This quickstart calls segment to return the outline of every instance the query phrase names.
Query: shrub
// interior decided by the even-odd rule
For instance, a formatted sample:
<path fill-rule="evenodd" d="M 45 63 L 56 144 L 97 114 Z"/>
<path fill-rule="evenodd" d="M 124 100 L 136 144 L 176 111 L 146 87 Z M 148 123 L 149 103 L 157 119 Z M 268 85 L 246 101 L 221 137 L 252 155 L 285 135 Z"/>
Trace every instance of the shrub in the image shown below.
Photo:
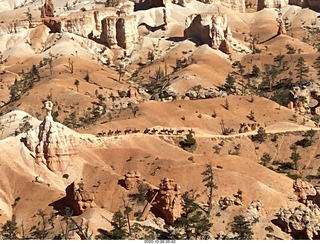
<path fill-rule="evenodd" d="M 270 155 L 271 154 L 265 153 L 264 153 L 260 160 L 261 160 L 261 161 L 263 165 L 264 166 L 266 166 L 269 162 L 270 164 L 271 159 L 272 159 Z"/>
<path fill-rule="evenodd" d="M 195 147 L 196 141 L 192 133 L 189 130 L 189 134 L 186 135 L 186 139 L 185 140 L 180 142 L 180 146 L 184 149 L 192 148 L 194 145 Z"/>
<path fill-rule="evenodd" d="M 219 154 L 221 150 L 221 148 L 217 145 L 215 145 L 214 147 L 213 145 L 214 153 Z"/>
<path fill-rule="evenodd" d="M 271 139 L 272 142 L 277 142 L 278 136 L 276 133 Z"/>
<path fill-rule="evenodd" d="M 258 131 L 256 135 L 252 135 L 251 138 L 252 141 L 256 141 L 261 143 L 265 141 L 267 137 L 267 134 L 264 128 L 262 127 L 261 126 L 258 130 Z"/>
<path fill-rule="evenodd" d="M 289 94 L 290 90 L 288 89 L 278 89 L 280 90 L 276 90 L 273 94 L 270 99 L 275 102 L 283 106 L 287 106 L 289 102 Z"/>
<path fill-rule="evenodd" d="M 254 112 L 252 109 L 249 114 L 248 116 L 247 114 L 247 118 L 253 121 L 255 120 Z"/>

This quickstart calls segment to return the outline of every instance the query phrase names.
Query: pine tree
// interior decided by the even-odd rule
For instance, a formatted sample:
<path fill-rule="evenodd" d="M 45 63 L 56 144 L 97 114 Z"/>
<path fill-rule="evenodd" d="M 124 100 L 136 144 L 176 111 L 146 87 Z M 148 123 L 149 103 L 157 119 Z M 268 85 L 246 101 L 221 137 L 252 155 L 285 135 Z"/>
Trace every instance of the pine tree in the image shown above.
<path fill-rule="evenodd" d="M 79 91 L 79 89 L 78 89 L 80 82 L 77 78 L 74 83 L 75 87 L 76 85 L 77 91 L 78 93 Z"/>
<path fill-rule="evenodd" d="M 90 81 L 90 78 L 87 70 L 86 76 L 84 78 L 85 81 L 88 82 Z"/>
<path fill-rule="evenodd" d="M 208 207 L 208 211 L 207 216 L 210 217 L 212 211 L 213 205 L 213 190 L 218 188 L 217 187 L 216 185 L 213 181 L 213 169 L 210 163 L 206 164 L 206 169 L 200 174 L 204 176 L 202 182 L 205 182 L 205 186 L 207 189 L 208 202 L 207 200 Z"/>
<path fill-rule="evenodd" d="M 225 88 L 228 95 L 231 94 L 233 94 L 235 91 L 235 80 L 233 76 L 229 74 L 228 75 L 226 79 L 226 83 L 225 81 L 224 88 Z"/>
<path fill-rule="evenodd" d="M 317 76 L 319 80 L 320 78 L 320 56 L 318 56 L 313 65 L 313 66 L 317 71 Z"/>
<path fill-rule="evenodd" d="M 274 59 L 275 64 L 276 63 L 278 68 L 280 68 L 282 66 L 282 62 L 285 56 L 286 55 L 282 55 L 281 54 L 277 55 Z"/>
<path fill-rule="evenodd" d="M 16 240 L 18 239 L 17 234 L 18 236 L 18 229 L 16 221 L 14 216 L 13 215 L 11 220 L 7 220 L 5 224 L 1 226 L 1 230 L 0 233 L 4 240 Z"/>
<path fill-rule="evenodd" d="M 232 68 L 236 69 L 237 70 L 233 73 L 239 76 L 240 76 L 241 86 L 242 84 L 242 95 L 245 95 L 245 91 L 244 76 L 246 66 L 242 65 L 240 61 L 236 61 L 232 64 Z"/>
<path fill-rule="evenodd" d="M 124 76 L 125 72 L 125 70 L 122 64 L 121 63 L 117 69 L 118 75 L 119 75 L 118 82 L 120 82 L 121 81 L 123 76 Z"/>
<path fill-rule="evenodd" d="M 275 83 L 275 81 L 277 77 L 280 73 L 278 69 L 273 65 L 265 64 L 264 66 L 265 70 L 263 74 L 263 81 L 269 85 L 269 90 L 272 91 L 272 88 Z"/>
<path fill-rule="evenodd" d="M 305 61 L 303 57 L 299 57 L 295 70 L 296 72 L 296 77 L 298 80 L 300 88 L 302 88 L 302 83 L 306 81 L 307 76 L 308 78 L 309 69 L 306 65 Z"/>
<path fill-rule="evenodd" d="M 261 71 L 260 70 L 258 66 L 257 65 L 253 65 L 251 74 L 255 77 L 258 77 L 259 76 Z"/>
<path fill-rule="evenodd" d="M 196 140 L 195 140 L 193 135 L 192 132 L 188 131 L 190 132 L 186 135 L 186 139 L 185 139 L 183 144 L 184 144 L 185 147 L 190 147 L 196 144 Z"/>
<path fill-rule="evenodd" d="M 301 158 L 300 154 L 297 152 L 297 148 L 296 144 L 292 144 L 290 147 L 290 148 L 292 151 L 290 158 L 293 162 L 294 164 L 295 170 L 298 170 L 298 162 Z"/>
<path fill-rule="evenodd" d="M 39 221 L 37 225 L 33 226 L 30 230 L 30 232 L 31 236 L 35 239 L 45 240 L 49 234 L 51 229 L 53 229 L 53 222 L 56 217 L 56 215 L 52 213 L 50 216 L 47 216 L 47 215 L 43 210 L 39 209 L 36 215 L 37 217 L 38 215 L 41 219 L 41 221 Z"/>
<path fill-rule="evenodd" d="M 261 143 L 265 141 L 267 137 L 267 134 L 264 128 L 262 127 L 260 127 L 257 132 L 257 134 L 252 136 L 251 139 L 252 137 L 252 141 L 257 141 Z"/>
<path fill-rule="evenodd" d="M 207 218 L 200 209 L 198 205 L 195 203 L 195 199 L 190 192 L 185 192 L 182 196 L 184 201 L 183 206 L 183 214 L 178 218 L 174 222 L 174 226 L 179 234 L 176 238 L 186 240 L 198 239 L 200 235 L 204 232 L 209 230 L 212 225 Z"/>
<path fill-rule="evenodd" d="M 252 240 L 253 233 L 251 230 L 251 226 L 249 221 L 246 221 L 244 216 L 242 215 L 237 215 L 239 216 L 235 216 L 231 226 L 232 226 L 231 230 L 233 234 L 238 234 L 238 236 L 233 239 L 237 240 Z"/>
<path fill-rule="evenodd" d="M 101 233 L 95 237 L 97 238 L 95 239 L 106 240 L 123 240 L 127 234 L 125 230 L 124 230 L 127 225 L 127 221 L 123 214 L 122 214 L 120 210 L 118 210 L 118 211 L 114 213 L 111 223 L 111 224 L 113 227 L 114 228 L 110 231 L 106 231 L 101 229 L 97 230 Z"/>
<path fill-rule="evenodd" d="M 16 79 L 15 78 L 14 84 L 10 86 L 10 102 L 16 101 L 20 99 L 21 95 L 21 81 L 19 81 Z"/>
<path fill-rule="evenodd" d="M 35 77 L 36 77 L 38 81 L 40 80 L 39 71 L 36 65 L 33 65 L 29 72 L 32 78 Z"/>

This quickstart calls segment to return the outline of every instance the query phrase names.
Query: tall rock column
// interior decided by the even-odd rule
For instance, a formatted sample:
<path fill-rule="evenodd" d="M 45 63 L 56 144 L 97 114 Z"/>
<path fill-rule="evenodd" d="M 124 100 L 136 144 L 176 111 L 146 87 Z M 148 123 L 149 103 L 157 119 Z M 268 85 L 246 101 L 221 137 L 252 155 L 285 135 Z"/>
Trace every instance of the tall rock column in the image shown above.
<path fill-rule="evenodd" d="M 62 125 L 60 126 L 54 122 L 51 114 L 53 106 L 53 104 L 50 100 L 45 102 L 46 115 L 42 123 L 34 130 L 28 132 L 26 138 L 26 145 L 30 151 L 35 152 L 36 160 L 36 164 L 44 163 L 51 171 L 56 172 L 63 172 L 70 162 L 70 156 L 75 154 L 75 144 L 74 139 L 72 135 L 67 136 L 64 132 L 64 128 Z"/>
<path fill-rule="evenodd" d="M 51 0 L 45 0 L 45 1 L 44 5 L 41 8 L 41 18 L 50 17 L 54 17 L 54 6 Z"/>

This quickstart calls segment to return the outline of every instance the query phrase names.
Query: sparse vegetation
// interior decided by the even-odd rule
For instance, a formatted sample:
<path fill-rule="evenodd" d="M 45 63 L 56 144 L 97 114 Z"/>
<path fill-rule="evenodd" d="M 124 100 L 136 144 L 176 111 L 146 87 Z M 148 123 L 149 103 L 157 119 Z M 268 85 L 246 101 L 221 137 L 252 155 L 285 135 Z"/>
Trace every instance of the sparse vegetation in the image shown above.
<path fill-rule="evenodd" d="M 6 240 L 17 240 L 18 238 L 19 231 L 18 230 L 17 222 L 15 220 L 15 216 L 12 216 L 11 220 L 7 220 L 6 223 L 1 226 L 1 230 L 0 233 L 3 239 Z"/>
<path fill-rule="evenodd" d="M 194 137 L 193 133 L 189 131 L 190 132 L 186 135 L 186 139 L 180 142 L 180 146 L 185 149 L 193 149 L 196 144 L 196 139 Z"/>
<path fill-rule="evenodd" d="M 255 121 L 254 111 L 252 110 L 251 109 L 249 115 L 247 115 L 247 118 L 253 121 Z"/>
<path fill-rule="evenodd" d="M 264 142 L 267 138 L 267 134 L 264 128 L 262 127 L 261 126 L 258 130 L 256 135 L 252 135 L 251 138 L 252 141 L 260 142 L 260 143 Z"/>
<path fill-rule="evenodd" d="M 251 225 L 249 221 L 247 221 L 243 215 L 237 215 L 239 216 L 235 216 L 233 221 L 231 225 L 231 231 L 235 234 L 237 234 L 237 237 L 233 238 L 236 240 L 252 240 L 253 233 L 251 229 Z"/>
<path fill-rule="evenodd" d="M 183 240 L 197 240 L 200 236 L 200 235 L 209 230 L 212 225 L 199 207 L 195 202 L 195 195 L 190 192 L 185 192 L 182 196 L 184 202 L 183 205 L 183 212 L 179 218 L 174 221 L 174 227 L 177 229 L 176 234 L 177 232 L 176 238 Z"/>
<path fill-rule="evenodd" d="M 113 228 L 111 231 L 107 231 L 102 229 L 98 229 L 98 231 L 101 233 L 95 237 L 98 240 L 124 240 L 127 235 L 127 233 L 125 229 L 127 226 L 127 221 L 125 217 L 121 211 L 119 210 L 115 212 L 112 219 L 111 224 Z"/>
<path fill-rule="evenodd" d="M 213 206 L 213 190 L 216 189 L 217 189 L 217 185 L 213 182 L 213 177 L 214 173 L 211 164 L 207 163 L 206 165 L 206 169 L 200 174 L 203 176 L 202 182 L 205 182 L 205 186 L 207 191 L 208 200 L 207 201 L 208 208 L 207 213 L 208 218 L 210 218 L 212 212 Z"/>
<path fill-rule="evenodd" d="M 300 154 L 297 151 L 297 146 L 294 144 L 293 143 L 290 147 L 290 149 L 292 152 L 290 158 L 293 162 L 294 164 L 295 170 L 298 170 L 298 162 L 301 158 Z"/>
<path fill-rule="evenodd" d="M 233 128 L 225 127 L 225 126 L 223 118 L 220 123 L 221 128 L 223 136 L 224 135 L 228 135 L 232 133 L 233 131 L 234 133 L 234 129 Z"/>
<path fill-rule="evenodd" d="M 23 94 L 24 94 L 28 91 L 33 88 L 35 82 L 39 81 L 40 80 L 39 71 L 37 66 L 33 65 L 28 73 L 24 73 L 22 77 L 24 78 L 20 79 L 21 80 L 15 79 L 14 83 L 11 87 L 10 85 L 10 102 L 13 102 L 19 100 Z"/>
<path fill-rule="evenodd" d="M 263 165 L 264 166 L 265 166 L 270 163 L 271 159 L 272 159 L 269 153 L 264 153 L 260 160 Z"/>
<path fill-rule="evenodd" d="M 298 81 L 300 88 L 302 88 L 302 85 L 307 81 L 306 78 L 308 77 L 309 69 L 303 57 L 299 57 L 297 64 L 295 67 L 297 81 Z"/>

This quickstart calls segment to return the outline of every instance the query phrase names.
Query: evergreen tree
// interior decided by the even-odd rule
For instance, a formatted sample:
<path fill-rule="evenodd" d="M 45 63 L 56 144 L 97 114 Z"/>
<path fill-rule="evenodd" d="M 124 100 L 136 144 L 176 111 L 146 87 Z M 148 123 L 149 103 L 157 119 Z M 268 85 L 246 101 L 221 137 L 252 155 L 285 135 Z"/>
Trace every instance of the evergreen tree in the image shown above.
<path fill-rule="evenodd" d="M 78 89 L 80 82 L 77 78 L 74 83 L 75 87 L 76 85 L 77 91 L 78 93 L 79 91 L 79 89 Z"/>
<path fill-rule="evenodd" d="M 213 181 L 213 169 L 210 163 L 206 164 L 206 169 L 200 174 L 204 176 L 202 182 L 205 182 L 205 186 L 207 189 L 208 202 L 207 200 L 208 207 L 208 211 L 207 216 L 210 217 L 212 211 L 213 205 L 213 190 L 218 188 L 217 187 L 216 185 Z"/>
<path fill-rule="evenodd" d="M 244 76 L 246 66 L 242 65 L 240 61 L 236 61 L 232 64 L 232 68 L 236 69 L 237 70 L 233 73 L 239 76 L 240 76 L 241 86 L 242 84 L 242 95 L 245 95 L 245 91 Z"/>
<path fill-rule="evenodd" d="M 16 101 L 20 99 L 21 95 L 21 82 L 16 79 L 15 78 L 14 84 L 10 86 L 10 102 Z"/>
<path fill-rule="evenodd" d="M 317 76 L 319 80 L 320 78 L 320 56 L 318 56 L 313 65 L 313 66 L 316 70 L 317 72 Z"/>
<path fill-rule="evenodd" d="M 186 135 L 186 139 L 181 143 L 182 147 L 190 147 L 196 144 L 196 140 L 195 140 L 193 135 L 192 132 L 188 131 L 190 132 Z"/>
<path fill-rule="evenodd" d="M 31 227 L 30 232 L 31 236 L 35 239 L 44 240 L 46 239 L 50 232 L 50 230 L 54 228 L 53 223 L 53 222 L 56 217 L 56 215 L 52 213 L 50 216 L 47 216 L 47 215 L 43 210 L 39 209 L 36 215 L 37 217 L 38 215 L 41 219 L 41 221 L 39 221 L 37 225 Z"/>
<path fill-rule="evenodd" d="M 85 81 L 88 82 L 90 81 L 90 78 L 87 70 L 86 76 L 84 78 Z"/>
<path fill-rule="evenodd" d="M 312 129 L 307 131 L 303 134 L 303 138 L 304 137 L 310 141 L 312 144 L 313 140 L 314 135 L 315 137 L 316 131 Z"/>
<path fill-rule="evenodd" d="M 251 139 L 252 137 L 252 141 L 257 141 L 261 143 L 265 141 L 267 137 L 267 134 L 264 128 L 262 127 L 260 127 L 257 132 L 257 134 L 252 136 Z"/>
<path fill-rule="evenodd" d="M 1 226 L 1 230 L 0 233 L 4 240 L 16 240 L 18 239 L 17 234 L 18 236 L 18 229 L 16 221 L 14 216 L 13 215 L 11 220 L 7 220 L 5 224 Z"/>
<path fill-rule="evenodd" d="M 95 237 L 97 238 L 95 239 L 106 240 L 123 240 L 127 234 L 125 230 L 124 230 L 127 225 L 127 221 L 123 214 L 122 214 L 120 210 L 118 210 L 118 211 L 114 213 L 111 223 L 111 224 L 113 227 L 114 228 L 110 231 L 106 231 L 101 229 L 97 230 L 101 233 Z"/>
<path fill-rule="evenodd" d="M 198 239 L 201 234 L 202 233 L 209 230 L 212 225 L 207 218 L 203 213 L 195 202 L 194 196 L 192 196 L 191 192 L 185 192 L 182 196 L 184 201 L 183 206 L 183 212 L 181 216 L 174 221 L 174 226 L 176 229 L 178 234 L 177 238 L 187 240 Z"/>
<path fill-rule="evenodd" d="M 232 226 L 231 230 L 233 234 L 238 234 L 238 236 L 233 239 L 237 240 L 252 240 L 253 233 L 251 230 L 251 226 L 249 221 L 246 221 L 244 216 L 242 215 L 237 215 L 239 216 L 235 216 L 231 226 Z"/>
<path fill-rule="evenodd" d="M 231 94 L 233 94 L 235 91 L 235 80 L 233 76 L 229 74 L 228 75 L 226 79 L 226 83 L 225 81 L 224 88 L 225 88 L 228 95 Z"/>
<path fill-rule="evenodd" d="M 264 65 L 265 70 L 263 74 L 263 81 L 269 85 L 269 90 L 272 91 L 272 88 L 275 83 L 277 77 L 280 73 L 276 66 L 267 64 Z"/>
<path fill-rule="evenodd" d="M 270 164 L 270 162 L 272 159 L 270 155 L 270 154 L 265 152 L 261 158 L 262 159 L 260 159 L 263 165 L 264 166 L 266 166 L 269 162 Z"/>
<path fill-rule="evenodd" d="M 302 83 L 306 81 L 307 76 L 308 78 L 309 69 L 306 65 L 305 61 L 303 57 L 299 57 L 295 70 L 296 72 L 296 77 L 298 80 L 300 88 L 302 88 Z"/>
<path fill-rule="evenodd" d="M 280 68 L 282 66 L 283 60 L 285 56 L 286 55 L 282 55 L 281 54 L 277 55 L 274 59 L 275 64 L 276 63 L 278 68 Z"/>
<path fill-rule="evenodd" d="M 287 46 L 285 46 L 287 50 L 287 54 L 295 54 L 296 53 L 296 49 L 288 44 L 285 45 Z"/>
<path fill-rule="evenodd" d="M 257 65 L 253 65 L 251 74 L 255 77 L 258 77 L 259 76 L 261 71 L 260 70 L 258 66 Z"/>
<path fill-rule="evenodd" d="M 121 81 L 123 76 L 124 76 L 125 72 L 125 70 L 122 64 L 121 63 L 117 69 L 118 75 L 119 75 L 118 82 L 120 82 Z"/>
<path fill-rule="evenodd" d="M 292 144 L 290 147 L 290 148 L 292 151 L 290 158 L 293 162 L 294 164 L 295 170 L 298 170 L 298 162 L 301 158 L 300 154 L 297 152 L 297 148 L 296 144 Z"/>
<path fill-rule="evenodd" d="M 34 78 L 32 77 L 36 77 L 38 81 L 40 80 L 39 71 L 37 66 L 35 65 L 33 65 L 29 72 L 31 77 Z"/>
<path fill-rule="evenodd" d="M 118 6 L 119 2 L 118 0 L 106 0 L 105 5 L 107 7 L 114 7 Z"/>

